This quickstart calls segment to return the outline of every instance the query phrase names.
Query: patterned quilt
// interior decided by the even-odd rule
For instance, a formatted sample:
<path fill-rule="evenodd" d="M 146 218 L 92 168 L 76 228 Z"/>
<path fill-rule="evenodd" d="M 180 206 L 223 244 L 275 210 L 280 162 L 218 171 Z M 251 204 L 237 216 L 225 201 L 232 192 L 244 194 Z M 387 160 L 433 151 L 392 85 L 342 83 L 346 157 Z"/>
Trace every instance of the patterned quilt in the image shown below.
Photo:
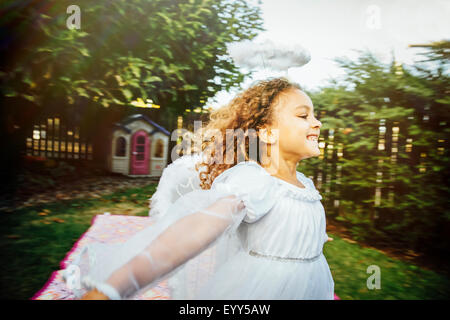
<path fill-rule="evenodd" d="M 71 264 L 74 259 L 86 245 L 93 242 L 114 243 L 120 243 L 124 242 L 133 235 L 144 228 L 153 223 L 153 219 L 147 217 L 116 215 L 96 215 L 91 222 L 91 227 L 83 234 L 66 256 L 60 263 L 60 270 L 54 271 L 47 282 L 42 289 L 35 294 L 31 299 L 34 300 L 72 300 L 77 299 L 67 287 L 62 277 L 62 271 Z M 135 297 L 134 300 L 166 300 L 170 299 L 170 291 L 167 285 L 167 281 L 162 281 L 157 285 L 145 292 Z"/>

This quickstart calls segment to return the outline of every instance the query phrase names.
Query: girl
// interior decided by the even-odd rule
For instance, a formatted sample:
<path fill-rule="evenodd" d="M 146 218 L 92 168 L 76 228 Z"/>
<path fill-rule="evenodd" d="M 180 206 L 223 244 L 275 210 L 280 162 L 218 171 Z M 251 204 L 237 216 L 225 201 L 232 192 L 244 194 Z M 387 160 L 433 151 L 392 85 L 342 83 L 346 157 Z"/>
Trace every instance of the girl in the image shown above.
<path fill-rule="evenodd" d="M 167 214 L 123 244 L 91 247 L 79 260 L 82 283 L 88 291 L 82 299 L 127 299 L 165 279 L 178 279 L 178 287 L 195 288 L 188 294 L 177 296 L 182 299 L 334 299 L 334 284 L 330 270 L 322 250 L 327 239 L 325 214 L 320 195 L 311 180 L 296 170 L 300 160 L 320 155 L 318 140 L 322 123 L 315 118 L 313 103 L 300 87 L 284 78 L 277 78 L 259 82 L 234 98 L 229 105 L 213 112 L 206 130 L 213 129 L 224 136 L 227 129 L 250 131 L 254 129 L 257 133 L 258 144 L 261 149 L 256 160 L 250 158 L 251 141 L 247 140 L 236 147 L 217 148 L 223 142 L 216 136 L 202 145 L 202 160 L 197 165 L 201 188 L 184 194 L 167 209 Z M 214 257 L 212 267 L 201 274 L 195 285 L 186 283 L 187 277 L 178 277 L 194 262 L 207 253 Z M 244 154 L 244 161 L 238 161 L 238 151 Z M 233 161 L 224 161 L 231 152 Z"/>

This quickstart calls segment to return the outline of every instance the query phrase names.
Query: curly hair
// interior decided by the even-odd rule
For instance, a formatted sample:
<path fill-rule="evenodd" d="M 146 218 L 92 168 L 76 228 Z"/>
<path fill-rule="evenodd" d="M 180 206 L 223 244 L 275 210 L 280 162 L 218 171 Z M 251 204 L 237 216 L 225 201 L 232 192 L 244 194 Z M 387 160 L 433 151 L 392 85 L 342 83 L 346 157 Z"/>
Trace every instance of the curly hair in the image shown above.
<path fill-rule="evenodd" d="M 220 132 L 223 138 L 228 130 L 236 130 L 241 129 L 245 131 L 245 135 L 249 137 L 249 129 L 255 129 L 252 132 L 258 131 L 266 125 L 271 125 L 273 122 L 274 107 L 281 93 L 290 89 L 302 89 L 299 85 L 281 76 L 281 78 L 273 78 L 258 82 L 246 90 L 238 94 L 229 104 L 214 111 L 210 114 L 210 119 L 206 127 L 200 130 L 203 138 L 203 132 Z M 220 155 L 222 159 L 230 149 L 230 145 L 222 149 L 222 140 L 213 138 L 209 141 L 202 140 L 201 151 L 210 151 L 203 153 L 208 156 L 203 156 L 201 161 L 196 164 L 195 168 L 199 173 L 201 189 L 210 189 L 214 179 L 224 171 L 237 164 L 237 160 L 238 148 L 240 147 L 246 161 L 250 160 L 249 151 L 249 139 L 244 139 L 244 144 L 236 144 L 232 143 L 234 158 L 231 164 L 214 161 L 215 156 L 215 150 L 222 150 Z M 259 138 L 256 134 L 257 144 L 259 146 Z M 260 159 L 252 159 L 257 161 L 261 165 Z M 205 167 L 205 170 L 200 170 L 200 167 Z"/>

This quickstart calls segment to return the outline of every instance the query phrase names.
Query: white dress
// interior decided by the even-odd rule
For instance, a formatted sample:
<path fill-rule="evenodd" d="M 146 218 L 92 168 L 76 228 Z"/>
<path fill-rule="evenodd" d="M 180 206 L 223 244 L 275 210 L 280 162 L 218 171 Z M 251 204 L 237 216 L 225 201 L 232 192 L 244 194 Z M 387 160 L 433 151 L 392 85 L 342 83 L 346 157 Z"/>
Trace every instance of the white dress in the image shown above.
<path fill-rule="evenodd" d="M 297 171 L 297 178 L 306 188 L 301 188 L 272 176 L 256 162 L 244 161 L 219 174 L 209 190 L 195 190 L 181 195 L 154 224 L 121 245 L 96 245 L 81 254 L 77 263 L 81 269 L 82 283 L 85 289 L 97 288 L 113 299 L 128 299 L 154 285 L 163 279 L 168 279 L 175 299 L 238 299 L 294 300 L 301 299 L 334 299 L 334 282 L 325 257 L 322 252 L 323 246 L 327 239 L 325 214 L 320 195 L 310 178 Z M 208 268 L 200 268 L 207 262 Z"/>

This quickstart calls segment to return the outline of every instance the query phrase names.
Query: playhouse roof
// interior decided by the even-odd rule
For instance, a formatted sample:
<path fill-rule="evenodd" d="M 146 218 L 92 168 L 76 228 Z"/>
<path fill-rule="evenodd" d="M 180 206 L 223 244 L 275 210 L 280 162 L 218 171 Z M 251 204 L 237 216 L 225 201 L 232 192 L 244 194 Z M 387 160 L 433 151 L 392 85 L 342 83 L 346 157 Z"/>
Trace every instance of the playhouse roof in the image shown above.
<path fill-rule="evenodd" d="M 127 133 L 131 133 L 131 131 L 128 127 L 127 125 L 132 122 L 140 120 L 142 120 L 148 123 L 154 127 L 156 129 L 149 133 L 152 134 L 157 131 L 159 131 L 169 136 L 170 136 L 170 132 L 163 127 L 151 120 L 146 116 L 142 114 L 134 114 L 130 116 L 129 116 L 120 122 L 114 124 L 115 127 L 120 128 L 127 132 Z"/>

